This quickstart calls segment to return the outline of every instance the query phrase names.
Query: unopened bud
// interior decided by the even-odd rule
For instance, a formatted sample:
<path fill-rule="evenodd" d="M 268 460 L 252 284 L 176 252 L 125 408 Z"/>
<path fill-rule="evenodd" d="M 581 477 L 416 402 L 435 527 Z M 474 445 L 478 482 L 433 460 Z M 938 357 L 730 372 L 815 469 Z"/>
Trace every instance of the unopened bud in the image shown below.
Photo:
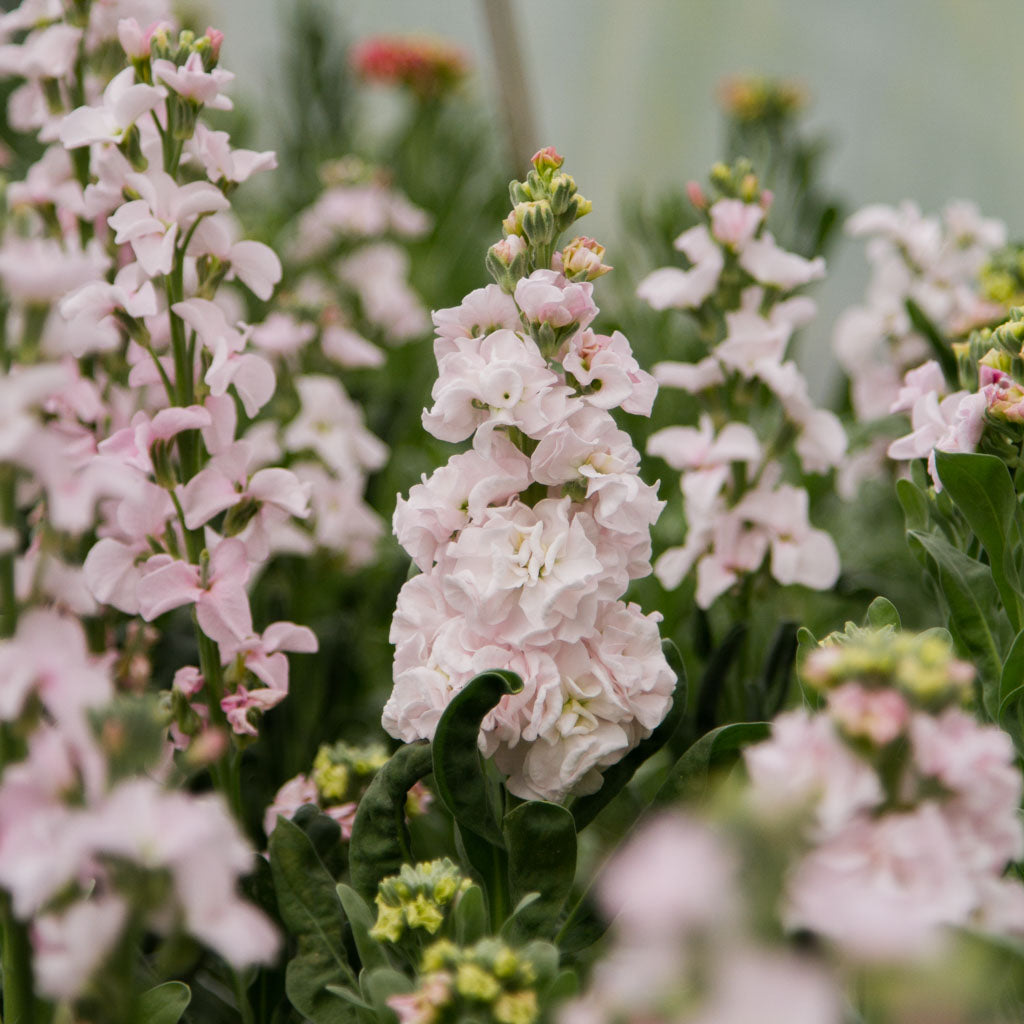
<path fill-rule="evenodd" d="M 573 198 L 576 194 L 576 185 L 574 179 L 569 174 L 560 174 L 552 178 L 550 183 L 551 195 L 551 207 L 556 215 L 561 215 L 567 211 Z"/>
<path fill-rule="evenodd" d="M 739 188 L 739 197 L 745 202 L 755 202 L 759 196 L 759 183 L 757 177 L 753 174 L 746 174 L 741 180 Z"/>
<path fill-rule="evenodd" d="M 708 206 L 708 201 L 699 183 L 691 179 L 686 186 L 686 193 L 692 205 L 698 210 L 704 210 Z"/>
<path fill-rule="evenodd" d="M 592 211 L 593 205 L 591 201 L 578 194 L 574 197 L 575 209 L 575 215 L 574 219 L 579 219 Z"/>
<path fill-rule="evenodd" d="M 538 173 L 543 177 L 548 177 L 564 163 L 564 158 L 558 154 L 554 147 L 548 146 L 536 152 L 531 159 L 531 163 Z"/>
<path fill-rule="evenodd" d="M 586 237 L 576 237 L 562 249 L 562 272 L 569 279 L 575 281 L 584 280 L 591 281 L 610 271 L 612 267 L 603 263 L 605 248 L 593 239 Z"/>
<path fill-rule="evenodd" d="M 546 200 L 522 204 L 521 232 L 532 246 L 540 246 L 547 245 L 554 241 L 556 234 L 555 218 L 551 203 Z"/>

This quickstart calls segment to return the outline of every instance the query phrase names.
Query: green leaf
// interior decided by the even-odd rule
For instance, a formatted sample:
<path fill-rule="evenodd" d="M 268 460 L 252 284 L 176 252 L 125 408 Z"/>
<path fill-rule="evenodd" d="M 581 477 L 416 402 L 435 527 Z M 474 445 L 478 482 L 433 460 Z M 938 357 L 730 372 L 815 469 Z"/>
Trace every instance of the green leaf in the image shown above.
<path fill-rule="evenodd" d="M 760 682 L 760 692 L 754 692 L 755 708 L 754 714 L 770 718 L 779 712 L 784 704 L 788 693 L 798 644 L 796 624 L 791 622 L 781 622 L 777 627 L 769 653 L 765 661 Z"/>
<path fill-rule="evenodd" d="M 363 972 L 360 978 L 360 988 L 367 1001 L 371 1003 L 376 1013 L 379 1024 L 397 1023 L 397 1014 L 386 1005 L 386 1000 L 392 996 L 412 992 L 413 984 L 407 976 L 392 968 L 386 967 Z"/>
<path fill-rule="evenodd" d="M 898 611 L 891 601 L 878 595 L 870 604 L 867 611 L 867 621 L 870 626 L 876 629 L 882 629 L 888 626 L 898 631 L 902 628 L 901 619 Z"/>
<path fill-rule="evenodd" d="M 770 725 L 764 722 L 726 724 L 708 732 L 694 743 L 675 764 L 654 799 L 654 804 L 698 801 L 704 797 L 713 774 L 731 767 L 735 763 L 744 747 L 767 738 L 770 734 Z"/>
<path fill-rule="evenodd" d="M 481 721 L 504 696 L 521 692 L 523 685 L 519 677 L 511 672 L 496 670 L 476 675 L 451 701 L 440 718 L 432 744 L 434 787 L 436 793 L 459 825 L 499 847 L 505 845 L 500 826 L 500 794 L 493 791 L 486 774 L 478 743 Z"/>
<path fill-rule="evenodd" d="M 348 843 L 344 842 L 339 823 L 327 815 L 315 804 L 306 804 L 299 808 L 291 817 L 292 822 L 305 832 L 325 867 L 334 879 L 338 879 L 346 872 Z"/>
<path fill-rule="evenodd" d="M 672 641 L 665 639 L 662 643 L 666 658 L 677 678 L 672 703 L 665 717 L 648 738 L 642 741 L 618 762 L 604 770 L 602 787 L 596 792 L 576 799 L 571 808 L 577 833 L 587 826 L 607 804 L 624 789 L 640 766 L 664 746 L 674 734 L 685 716 L 688 699 L 688 685 L 685 667 L 677 647 Z"/>
<path fill-rule="evenodd" d="M 373 939 L 369 934 L 375 923 L 375 917 L 371 908 L 355 890 L 341 882 L 336 888 L 338 897 L 352 930 L 354 939 L 361 963 L 363 968 L 373 968 L 381 966 L 390 966 L 390 962 L 380 943 Z"/>
<path fill-rule="evenodd" d="M 487 931 L 487 915 L 483 893 L 479 886 L 471 884 L 459 897 L 454 912 L 454 920 L 456 939 L 459 945 L 466 946 L 471 945 L 483 938 Z"/>
<path fill-rule="evenodd" d="M 144 991 L 139 999 L 138 1010 L 138 1024 L 177 1024 L 191 1001 L 191 991 L 187 985 L 179 981 L 170 981 Z"/>
<path fill-rule="evenodd" d="M 413 861 L 405 815 L 405 808 L 408 792 L 416 782 L 430 773 L 432 768 L 431 745 L 422 741 L 400 747 L 376 774 L 359 803 L 349 845 L 349 868 L 352 885 L 367 900 L 374 899 L 380 879 L 399 872 L 403 863 Z"/>
<path fill-rule="evenodd" d="M 1002 660 L 998 642 L 992 628 L 997 605 L 998 595 L 988 568 L 965 555 L 936 533 L 910 531 L 907 536 L 931 558 L 930 569 L 939 585 L 948 608 L 950 631 L 960 652 L 977 665 L 981 679 L 983 704 L 991 719 L 998 716 L 998 687 L 1002 672 Z"/>
<path fill-rule="evenodd" d="M 1019 753 L 1024 754 L 1024 630 L 1015 638 L 1002 669 L 999 691 L 998 724 L 1010 734 Z"/>
<path fill-rule="evenodd" d="M 958 373 L 956 359 L 950 342 L 939 330 L 913 299 L 906 298 L 905 307 L 914 329 L 926 339 L 941 367 L 947 382 L 952 388 L 958 384 Z"/>
<path fill-rule="evenodd" d="M 927 497 L 923 490 L 910 480 L 902 479 L 896 482 L 896 495 L 903 510 L 907 530 L 923 530 L 927 528 L 929 523 L 929 506 Z"/>
<path fill-rule="evenodd" d="M 375 1012 L 373 1007 L 362 999 L 355 991 L 341 986 L 331 984 L 327 986 L 327 991 L 361 1010 L 367 1011 L 371 1013 Z"/>
<path fill-rule="evenodd" d="M 530 893 L 539 893 L 539 898 L 521 909 L 515 919 L 512 941 L 524 941 L 533 937 L 551 934 L 575 879 L 577 858 L 577 836 L 572 814 L 560 805 L 543 801 L 527 801 L 505 815 L 503 827 L 509 854 L 509 877 L 511 898 L 517 902 Z"/>
<path fill-rule="evenodd" d="M 951 453 L 935 451 L 936 469 L 944 487 L 961 512 L 987 553 L 992 576 L 1013 629 L 1018 632 L 1024 624 L 1021 602 L 1021 581 L 1014 556 L 1023 546 L 1020 523 L 1021 511 L 1011 478 L 1004 462 L 996 456 L 976 453 Z"/>
<path fill-rule="evenodd" d="M 269 839 L 269 854 L 281 918 L 289 932 L 297 941 L 297 952 L 286 968 L 286 993 L 293 1006 L 315 1024 L 349 1024 L 357 1018 L 354 1009 L 327 992 L 328 984 L 352 988 L 357 980 L 348 963 L 344 948 L 344 918 L 334 881 L 321 861 L 309 837 L 291 821 L 281 816 Z"/>

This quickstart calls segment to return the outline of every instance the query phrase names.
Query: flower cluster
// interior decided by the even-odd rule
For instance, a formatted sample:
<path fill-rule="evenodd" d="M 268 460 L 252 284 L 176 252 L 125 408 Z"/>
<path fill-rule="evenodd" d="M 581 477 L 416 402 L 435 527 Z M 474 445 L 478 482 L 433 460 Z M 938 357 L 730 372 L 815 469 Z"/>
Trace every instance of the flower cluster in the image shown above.
<path fill-rule="evenodd" d="M 690 268 L 664 267 L 653 272 L 638 286 L 638 294 L 656 309 L 679 308 L 692 312 L 708 354 L 696 362 L 660 362 L 652 369 L 659 384 L 705 397 L 716 412 L 703 414 L 698 425 L 660 429 L 650 437 L 647 450 L 680 472 L 686 530 L 684 545 L 669 548 L 658 558 L 654 571 L 665 588 L 675 589 L 696 565 L 698 606 L 706 608 L 744 577 L 757 571 L 770 553 L 770 574 L 780 583 L 827 589 L 839 578 L 839 555 L 829 535 L 809 524 L 807 491 L 783 481 L 782 455 L 792 446 L 804 473 L 824 473 L 839 464 L 846 449 L 846 436 L 835 414 L 813 406 L 805 380 L 794 362 L 784 358 L 793 332 L 814 317 L 815 303 L 794 290 L 824 275 L 823 259 L 808 260 L 780 248 L 764 224 L 771 199 L 743 161 L 732 168 L 721 165 L 712 171 L 713 203 L 695 183 L 689 192 L 703 222 L 681 234 L 674 244 L 688 259 Z M 768 411 L 761 425 L 755 413 Z"/>
<path fill-rule="evenodd" d="M 638 476 L 639 454 L 609 413 L 614 407 L 649 415 L 657 386 L 639 367 L 623 335 L 602 336 L 589 326 L 596 315 L 591 280 L 605 269 L 598 244 L 580 238 L 558 251 L 559 234 L 589 209 L 553 149 L 539 151 L 527 181 L 511 185 L 514 208 L 505 222 L 505 238 L 491 248 L 487 263 L 500 283 L 472 292 L 459 307 L 435 313 L 438 377 L 422 421 L 428 432 L 453 443 L 473 437 L 473 448 L 455 456 L 397 503 L 394 532 L 421 572 L 402 588 L 392 629 L 395 687 L 382 716 L 387 732 L 408 742 L 431 737 L 449 698 L 480 671 L 498 668 L 516 671 L 525 682 L 523 693 L 504 699 L 484 722 L 481 741 L 518 796 L 554 799 L 599 788 L 601 767 L 614 763 L 654 728 L 667 711 L 675 679 L 661 651 L 657 617 L 619 600 L 630 581 L 650 573 L 650 527 L 662 509 L 655 490 Z"/>
<path fill-rule="evenodd" d="M 430 99 L 448 93 L 463 80 L 467 73 L 466 58 L 458 49 L 440 40 L 427 37 L 381 36 L 365 40 L 355 48 L 351 56 L 351 62 L 357 73 L 366 80 L 407 87 L 421 99 Z"/>
<path fill-rule="evenodd" d="M 0 725 L 28 733 L 26 757 L 6 767 L 0 783 L 0 881 L 18 918 L 31 919 L 35 977 L 39 990 L 48 997 L 69 998 L 79 994 L 127 930 L 143 927 L 166 936 L 185 931 L 214 949 L 236 968 L 273 960 L 279 945 L 275 929 L 262 913 L 241 900 L 236 891 L 237 880 L 252 869 L 254 854 L 218 795 L 195 796 L 162 788 L 156 777 L 120 776 L 115 770 L 118 755 L 133 736 L 114 714 L 97 730 L 95 715 L 112 701 L 111 657 L 89 655 L 84 630 L 76 620 L 39 608 L 23 615 L 13 638 L 1 643 Z M 158 743 L 155 751 L 163 767 L 148 759 L 153 776 L 167 773 Z"/>
<path fill-rule="evenodd" d="M 914 202 L 907 201 L 894 208 L 879 204 L 863 208 L 845 223 L 848 234 L 866 238 L 870 277 L 864 303 L 847 309 L 837 320 L 832 347 L 850 382 L 850 399 L 856 420 L 869 425 L 895 413 L 912 411 L 901 383 L 903 375 L 933 354 L 931 329 L 948 338 L 962 337 L 975 327 L 1005 316 L 1005 307 L 996 296 L 1000 291 L 994 273 L 991 277 L 992 295 L 979 288 L 978 275 L 1007 239 L 1003 223 L 982 217 L 974 204 L 962 201 L 949 203 L 939 216 L 925 216 Z M 843 472 L 841 484 L 844 494 L 852 498 L 860 481 L 882 468 L 887 437 L 864 449 Z M 913 413 L 916 429 L 927 419 L 935 421 L 938 415 L 930 403 Z"/>
<path fill-rule="evenodd" d="M 438 933 L 460 894 L 472 884 L 450 859 L 445 858 L 414 865 L 404 864 L 400 874 L 382 879 L 376 897 L 377 919 L 370 933 L 371 937 L 394 944 L 402 943 L 403 937 L 417 931 L 433 936 Z"/>
<path fill-rule="evenodd" d="M 1006 865 L 1024 855 L 1024 831 L 1018 815 L 1023 786 L 1010 737 L 996 726 L 982 726 L 961 707 L 971 693 L 972 667 L 952 657 L 949 641 L 938 632 L 917 636 L 848 626 L 845 633 L 831 636 L 808 654 L 802 665 L 803 680 L 825 698 L 821 712 L 791 711 L 774 720 L 772 738 L 745 751 L 752 807 L 761 815 L 807 814 L 802 832 L 810 847 L 788 876 L 784 915 L 789 927 L 808 929 L 834 942 L 845 953 L 870 959 L 912 956 L 932 950 L 946 926 L 971 926 L 994 932 L 1024 933 L 1024 887 L 1003 875 Z"/>
<path fill-rule="evenodd" d="M 591 982 L 584 994 L 566 1005 L 558 1017 L 560 1024 L 603 1024 L 621 1020 L 705 1024 L 730 1024 L 755 1020 L 769 1024 L 836 1024 L 843 1019 L 839 986 L 815 958 L 767 945 L 755 939 L 745 898 L 749 880 L 742 871 L 738 848 L 724 834 L 694 820 L 673 813 L 652 821 L 612 859 L 600 877 L 598 893 L 605 916 L 613 920 L 611 948 L 595 966 Z"/>
<path fill-rule="evenodd" d="M 447 940 L 437 941 L 424 952 L 420 969 L 419 985 L 410 995 L 391 996 L 386 1002 L 398 1015 L 401 1024 L 451 1024 L 466 1019 L 475 1019 L 490 1024 L 534 1024 L 541 1012 L 536 989 L 540 972 L 527 951 L 516 951 L 496 939 L 484 939 L 470 947 L 460 947 Z"/>
<path fill-rule="evenodd" d="M 930 360 L 908 371 L 893 408 L 911 413 L 911 433 L 892 441 L 887 450 L 888 457 L 896 460 L 927 459 L 930 474 L 937 490 L 943 489 L 935 465 L 935 452 L 973 452 L 981 446 L 1003 457 L 1013 468 L 1024 434 L 1021 425 L 1024 420 L 1024 310 L 1015 306 L 1007 321 L 992 329 L 986 328 L 973 332 L 967 341 L 954 344 L 960 388 L 951 392 L 938 362 Z"/>
<path fill-rule="evenodd" d="M 343 839 L 350 839 L 358 804 L 377 772 L 389 759 L 388 751 L 381 742 L 356 747 L 341 741 L 333 744 L 323 744 L 318 750 L 310 775 L 299 774 L 282 785 L 264 814 L 264 829 L 268 836 L 276 826 L 278 815 L 290 818 L 303 806 L 309 804 L 317 805 L 340 826 Z M 408 793 L 406 811 L 410 816 L 425 812 L 432 800 L 432 795 L 421 782 L 417 782 Z"/>

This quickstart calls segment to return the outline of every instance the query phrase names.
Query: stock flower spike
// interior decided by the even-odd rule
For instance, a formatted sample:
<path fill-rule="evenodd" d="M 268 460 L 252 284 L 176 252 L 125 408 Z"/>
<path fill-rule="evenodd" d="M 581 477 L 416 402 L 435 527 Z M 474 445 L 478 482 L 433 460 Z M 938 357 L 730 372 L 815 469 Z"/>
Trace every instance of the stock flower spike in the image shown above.
<path fill-rule="evenodd" d="M 597 313 L 590 281 L 572 282 L 552 266 L 558 235 L 589 207 L 561 169 L 562 158 L 550 148 L 538 152 L 526 181 L 511 185 L 516 208 L 504 224 L 507 237 L 525 240 L 513 265 L 488 260 L 500 284 L 470 294 L 463 306 L 435 314 L 439 376 L 422 422 L 434 436 L 456 442 L 473 436 L 473 450 L 460 454 L 398 501 L 394 529 L 422 572 L 403 587 L 394 619 L 395 689 L 383 712 L 386 729 L 407 742 L 430 737 L 447 702 L 473 675 L 490 668 L 512 669 L 527 681 L 523 694 L 504 698 L 484 723 L 480 745 L 509 776 L 507 785 L 516 795 L 556 800 L 600 787 L 600 769 L 620 759 L 657 725 L 668 709 L 675 677 L 661 653 L 656 616 L 619 601 L 630 580 L 650 573 L 650 527 L 662 509 L 655 490 L 638 477 L 639 455 L 607 411 L 612 405 L 648 414 L 656 385 L 634 360 L 624 335 L 604 337 L 588 329 Z"/>

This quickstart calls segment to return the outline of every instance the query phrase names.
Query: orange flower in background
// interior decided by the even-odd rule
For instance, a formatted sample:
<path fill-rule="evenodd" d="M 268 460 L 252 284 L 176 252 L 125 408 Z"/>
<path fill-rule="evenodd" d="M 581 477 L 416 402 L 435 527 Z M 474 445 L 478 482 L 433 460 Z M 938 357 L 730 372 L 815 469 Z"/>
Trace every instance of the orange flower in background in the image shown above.
<path fill-rule="evenodd" d="M 351 59 L 355 72 L 365 80 L 407 86 L 422 99 L 442 95 L 457 86 L 468 73 L 468 61 L 462 51 L 444 40 L 425 36 L 374 36 L 353 47 Z"/>

